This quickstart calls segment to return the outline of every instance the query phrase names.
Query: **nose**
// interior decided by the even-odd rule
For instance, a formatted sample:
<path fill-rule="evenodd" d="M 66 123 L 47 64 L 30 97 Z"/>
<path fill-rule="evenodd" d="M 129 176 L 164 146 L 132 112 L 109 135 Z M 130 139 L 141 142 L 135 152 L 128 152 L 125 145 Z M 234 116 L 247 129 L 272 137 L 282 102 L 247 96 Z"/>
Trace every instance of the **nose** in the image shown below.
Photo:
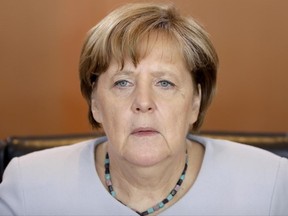
<path fill-rule="evenodd" d="M 153 90 L 148 86 L 139 86 L 139 87 L 135 89 L 134 100 L 132 106 L 132 108 L 133 112 L 138 113 L 143 113 L 152 112 L 155 110 L 156 106 L 154 101 Z"/>

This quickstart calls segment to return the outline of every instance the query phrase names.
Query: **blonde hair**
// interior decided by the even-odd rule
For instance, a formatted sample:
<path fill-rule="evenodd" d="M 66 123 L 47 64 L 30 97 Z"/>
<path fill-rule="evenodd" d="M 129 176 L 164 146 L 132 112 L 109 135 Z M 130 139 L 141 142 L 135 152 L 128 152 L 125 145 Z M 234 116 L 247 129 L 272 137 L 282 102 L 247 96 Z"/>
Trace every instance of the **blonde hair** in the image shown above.
<path fill-rule="evenodd" d="M 206 32 L 193 18 L 181 16 L 172 4 L 137 3 L 125 5 L 113 11 L 89 31 L 81 52 L 79 69 L 80 75 L 81 91 L 89 106 L 88 117 L 92 126 L 96 128 L 101 126 L 94 119 L 91 110 L 91 94 L 100 74 L 106 71 L 113 57 L 123 68 L 124 64 L 124 58 L 129 57 L 136 66 L 140 59 L 141 55 L 137 48 L 142 39 L 153 32 L 162 32 L 174 39 L 181 45 L 181 50 L 188 69 L 191 73 L 194 83 L 201 85 L 201 92 L 202 96 L 199 114 L 197 121 L 193 125 L 193 130 L 198 130 L 202 124 L 208 107 L 210 104 L 214 95 L 216 84 L 216 77 L 218 65 L 218 58 L 215 50 Z M 197 85 L 195 85 L 197 92 L 198 90 Z"/>

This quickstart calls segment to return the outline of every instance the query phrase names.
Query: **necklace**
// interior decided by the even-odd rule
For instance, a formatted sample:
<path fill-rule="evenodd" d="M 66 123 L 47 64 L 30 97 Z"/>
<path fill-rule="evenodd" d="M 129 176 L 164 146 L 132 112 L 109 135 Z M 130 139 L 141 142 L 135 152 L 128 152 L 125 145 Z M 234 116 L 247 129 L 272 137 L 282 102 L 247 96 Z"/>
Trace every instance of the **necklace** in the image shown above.
<path fill-rule="evenodd" d="M 168 195 L 167 197 L 160 202 L 158 203 L 154 206 L 149 208 L 145 211 L 144 212 L 140 212 L 136 211 L 139 215 L 144 216 L 152 213 L 162 208 L 170 201 L 171 201 L 179 190 L 181 185 L 185 178 L 186 172 L 188 165 L 188 155 L 186 150 L 186 159 L 184 167 L 180 177 L 175 186 Z M 110 171 L 110 161 L 108 152 L 107 151 L 104 163 L 105 165 L 105 179 L 106 185 L 110 194 L 120 202 L 125 205 L 125 204 L 116 198 L 116 193 L 113 188 Z"/>

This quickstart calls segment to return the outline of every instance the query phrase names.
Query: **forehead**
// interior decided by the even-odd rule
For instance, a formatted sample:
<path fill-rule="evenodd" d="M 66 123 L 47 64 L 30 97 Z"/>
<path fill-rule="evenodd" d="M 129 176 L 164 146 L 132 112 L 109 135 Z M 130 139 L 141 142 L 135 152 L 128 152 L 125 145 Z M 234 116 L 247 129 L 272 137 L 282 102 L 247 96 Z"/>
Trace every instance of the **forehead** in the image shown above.
<path fill-rule="evenodd" d="M 140 61 L 149 58 L 154 58 L 158 60 L 162 63 L 173 64 L 182 64 L 186 66 L 185 61 L 184 54 L 183 56 L 182 46 L 179 41 L 176 40 L 176 38 L 166 33 L 160 32 L 151 32 L 140 39 L 136 41 L 136 45 L 127 44 L 123 50 L 122 54 L 114 55 L 113 56 L 110 62 L 110 64 L 113 62 L 118 64 L 119 67 L 123 69 L 126 62 L 132 62 L 136 68 Z"/>
<path fill-rule="evenodd" d="M 164 33 L 158 32 L 153 32 L 155 33 L 151 33 L 143 38 L 144 39 L 140 40 L 136 50 L 140 57 L 144 58 L 148 55 L 151 54 L 151 50 L 152 51 L 158 54 L 162 53 L 163 58 L 169 58 L 173 59 L 176 55 L 178 56 L 182 56 L 181 48 L 181 44 L 173 37 L 170 35 Z"/>

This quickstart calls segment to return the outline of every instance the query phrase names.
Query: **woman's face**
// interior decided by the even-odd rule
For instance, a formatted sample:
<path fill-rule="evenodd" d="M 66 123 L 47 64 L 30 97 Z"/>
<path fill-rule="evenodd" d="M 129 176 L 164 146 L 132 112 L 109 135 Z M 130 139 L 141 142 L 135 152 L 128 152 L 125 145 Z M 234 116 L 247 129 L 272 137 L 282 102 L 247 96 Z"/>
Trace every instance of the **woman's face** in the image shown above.
<path fill-rule="evenodd" d="M 187 69 L 178 47 L 164 36 L 152 36 L 149 37 L 149 42 L 141 44 L 140 49 L 144 55 L 140 60 L 136 68 L 130 60 L 126 60 L 122 70 L 115 61 L 112 61 L 107 71 L 101 74 L 98 80 L 97 86 L 92 93 L 92 109 L 93 115 L 96 121 L 102 124 L 104 130 L 108 138 L 108 150 L 111 157 L 123 159 L 140 166 L 151 166 L 156 164 L 168 157 L 174 156 L 183 152 L 186 147 L 186 135 L 190 125 L 191 125 L 197 120 L 201 97 L 195 90 L 190 73 Z"/>

